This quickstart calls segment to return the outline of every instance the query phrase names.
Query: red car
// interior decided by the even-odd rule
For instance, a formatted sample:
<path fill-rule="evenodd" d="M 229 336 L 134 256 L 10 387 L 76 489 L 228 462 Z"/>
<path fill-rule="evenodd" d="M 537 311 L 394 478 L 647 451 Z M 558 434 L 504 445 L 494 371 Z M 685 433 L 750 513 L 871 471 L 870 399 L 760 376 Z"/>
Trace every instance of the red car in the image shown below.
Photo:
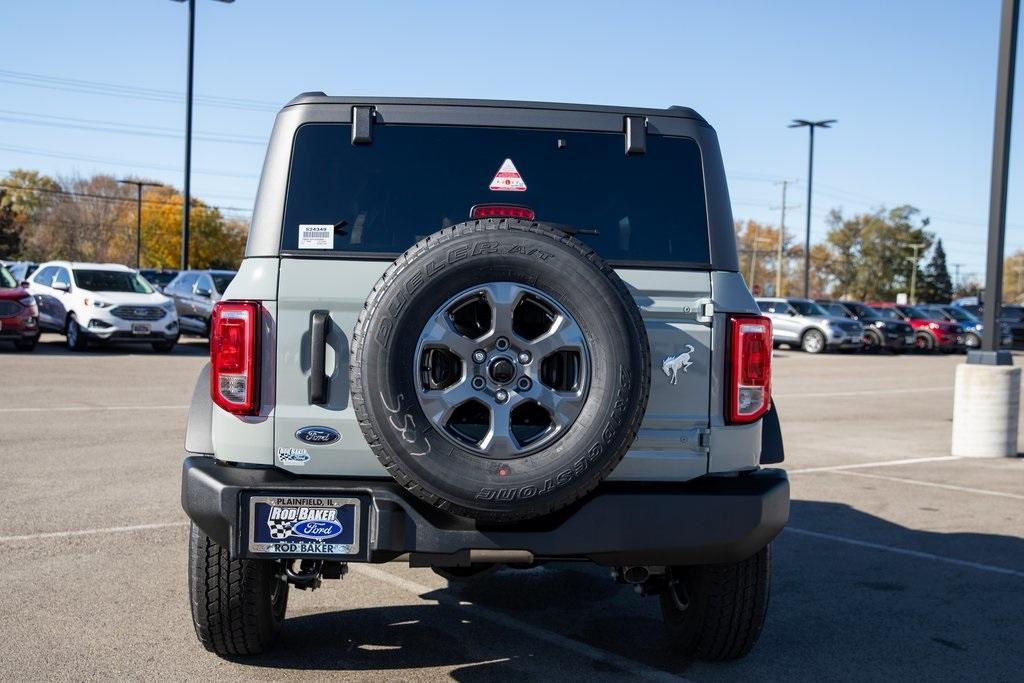
<path fill-rule="evenodd" d="M 34 349 L 40 336 L 40 330 L 38 326 L 38 308 L 34 297 L 21 287 L 17 281 L 5 267 L 0 264 L 0 341 L 13 341 L 16 348 L 22 351 L 30 351 Z"/>
<path fill-rule="evenodd" d="M 918 350 L 951 352 L 959 350 L 962 342 L 962 330 L 958 324 L 952 322 L 933 320 L 926 312 L 918 310 L 914 306 L 888 303 L 872 303 L 871 305 L 882 317 L 909 322 L 915 333 L 915 346 Z"/>

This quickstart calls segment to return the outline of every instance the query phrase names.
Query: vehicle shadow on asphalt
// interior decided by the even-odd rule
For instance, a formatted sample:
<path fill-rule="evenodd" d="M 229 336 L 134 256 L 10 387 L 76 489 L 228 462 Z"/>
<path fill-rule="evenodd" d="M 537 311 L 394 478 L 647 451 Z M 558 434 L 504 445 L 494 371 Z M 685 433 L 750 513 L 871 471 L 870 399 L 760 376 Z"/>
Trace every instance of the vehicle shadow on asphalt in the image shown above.
<path fill-rule="evenodd" d="M 1017 669 L 1024 599 L 1023 578 L 931 559 L 922 553 L 1022 571 L 1024 567 L 1024 538 L 987 534 L 926 532 L 909 529 L 836 502 L 793 501 L 792 527 L 907 550 L 909 555 L 789 531 L 775 541 L 772 605 L 759 643 L 746 659 L 728 663 L 696 663 L 674 655 L 662 627 L 657 598 L 638 598 L 629 587 L 613 584 L 606 568 L 573 564 L 553 564 L 525 571 L 507 569 L 420 596 L 441 603 L 348 610 L 288 618 L 278 648 L 262 657 L 237 661 L 241 664 L 303 670 L 381 671 L 442 666 L 456 668 L 451 677 L 465 681 L 537 676 L 538 664 L 551 680 L 566 670 L 560 656 L 576 657 L 518 631 L 492 623 L 457 603 L 466 602 L 652 667 L 703 679 L 767 679 L 808 680 L 860 678 L 1009 678 Z M 628 675 L 601 661 L 587 662 L 594 674 Z"/>

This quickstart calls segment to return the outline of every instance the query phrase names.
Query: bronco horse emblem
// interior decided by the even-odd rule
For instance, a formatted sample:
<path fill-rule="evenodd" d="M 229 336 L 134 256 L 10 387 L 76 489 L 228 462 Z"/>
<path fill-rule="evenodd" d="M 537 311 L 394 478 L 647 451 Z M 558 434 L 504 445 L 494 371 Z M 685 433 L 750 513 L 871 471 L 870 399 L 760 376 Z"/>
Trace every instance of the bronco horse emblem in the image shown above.
<path fill-rule="evenodd" d="M 679 370 L 686 372 L 689 366 L 692 365 L 691 356 L 695 349 L 691 344 L 686 344 L 688 351 L 674 356 L 670 356 L 665 359 L 662 364 L 662 370 L 669 379 L 669 383 L 673 385 L 677 384 Z"/>

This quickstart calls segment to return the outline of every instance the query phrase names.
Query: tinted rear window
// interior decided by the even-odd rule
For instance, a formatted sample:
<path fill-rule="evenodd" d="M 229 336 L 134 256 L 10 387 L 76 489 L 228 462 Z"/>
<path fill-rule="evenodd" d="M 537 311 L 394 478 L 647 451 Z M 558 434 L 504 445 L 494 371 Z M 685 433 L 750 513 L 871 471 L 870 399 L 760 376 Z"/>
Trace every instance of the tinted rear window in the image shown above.
<path fill-rule="evenodd" d="M 296 132 L 281 249 L 298 250 L 300 224 L 344 224 L 334 235 L 333 250 L 385 255 L 400 253 L 423 237 L 439 229 L 470 219 L 473 205 L 503 203 L 530 207 L 539 220 L 599 233 L 576 235 L 608 260 L 623 262 L 686 262 L 704 265 L 710 261 L 704 190 L 699 148 L 692 139 L 648 135 L 645 155 L 625 155 L 623 134 L 492 128 L 375 125 L 371 145 L 352 145 L 348 124 L 306 124 Z M 525 191 L 493 191 L 488 188 L 506 159 L 510 159 L 526 185 Z"/>
<path fill-rule="evenodd" d="M 215 273 L 211 274 L 217 292 L 222 293 L 226 290 L 234 278 L 236 274 Z"/>

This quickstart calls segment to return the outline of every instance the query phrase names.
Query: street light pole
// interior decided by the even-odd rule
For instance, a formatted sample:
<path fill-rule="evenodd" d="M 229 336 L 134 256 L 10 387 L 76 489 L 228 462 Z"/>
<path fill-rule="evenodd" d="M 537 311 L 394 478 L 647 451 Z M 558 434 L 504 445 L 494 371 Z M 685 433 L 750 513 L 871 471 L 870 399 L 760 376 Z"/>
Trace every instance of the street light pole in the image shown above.
<path fill-rule="evenodd" d="M 955 378 L 951 454 L 957 457 L 1017 457 L 1018 451 L 1021 369 L 1013 366 L 1013 359 L 1009 351 L 999 349 L 1000 335 L 999 317 L 1001 302 L 1007 190 L 1015 65 L 1019 20 L 1020 0 L 1002 0 L 998 59 L 986 273 L 986 282 L 981 349 L 968 351 L 966 363 L 957 366 Z"/>
<path fill-rule="evenodd" d="M 983 329 L 988 332 L 982 336 L 981 350 L 968 353 L 967 363 L 1013 365 L 1009 352 L 999 352 L 998 320 L 1001 306 L 1008 174 L 1016 55 L 1019 20 L 1019 0 L 1003 0 L 1002 4 L 996 91 L 996 99 L 989 215 L 986 278 L 984 294 Z"/>
<path fill-rule="evenodd" d="M 789 128 L 809 127 L 809 145 L 808 180 L 805 241 L 803 297 L 808 299 L 809 293 L 810 247 L 811 205 L 813 174 L 814 144 L 814 136 L 815 128 L 830 128 L 832 124 L 837 123 L 835 119 L 815 121 L 800 119 L 794 119 Z"/>
<path fill-rule="evenodd" d="M 148 182 L 128 179 L 118 180 L 118 184 L 131 184 L 137 186 L 137 221 L 135 266 L 138 270 L 141 266 L 141 228 L 142 196 L 143 186 L 157 187 L 162 185 L 159 183 Z"/>
<path fill-rule="evenodd" d="M 193 100 L 194 44 L 195 0 L 174 0 L 187 3 L 188 8 L 187 47 L 187 72 L 186 97 L 184 182 L 183 183 L 183 209 L 181 263 L 181 270 L 187 270 L 189 265 L 190 213 L 191 139 Z M 224 3 L 230 3 L 235 0 L 217 0 Z"/>
<path fill-rule="evenodd" d="M 191 148 L 192 142 L 191 130 L 193 103 L 194 44 L 195 0 L 187 0 L 188 7 L 187 72 L 186 99 L 185 142 L 183 197 L 183 213 L 181 263 L 181 270 L 186 271 L 189 266 L 190 215 Z"/>

